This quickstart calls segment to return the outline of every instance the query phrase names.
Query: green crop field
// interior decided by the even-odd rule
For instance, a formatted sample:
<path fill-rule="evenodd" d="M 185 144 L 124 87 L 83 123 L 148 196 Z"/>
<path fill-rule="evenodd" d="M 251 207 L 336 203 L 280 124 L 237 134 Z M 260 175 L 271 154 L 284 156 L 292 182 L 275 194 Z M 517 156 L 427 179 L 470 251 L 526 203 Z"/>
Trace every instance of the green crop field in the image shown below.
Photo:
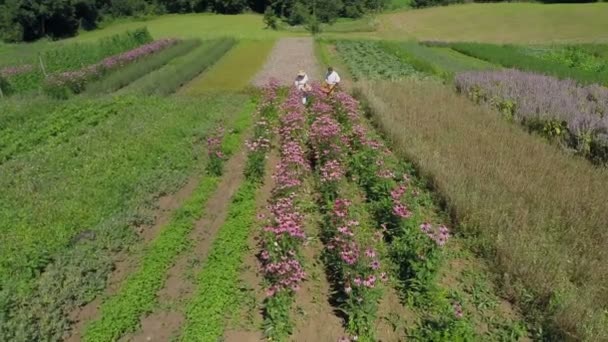
<path fill-rule="evenodd" d="M 27 7 L 24 2 L 0 2 L 0 38 L 9 41 L 32 39 L 29 43 L 0 43 L 0 336 L 0 341 L 359 341 L 363 342 L 542 341 L 608 341 L 608 253 L 604 243 L 608 238 L 608 174 L 608 4 L 475 3 L 416 9 L 428 0 L 390 0 L 379 10 L 358 2 L 275 2 L 270 13 L 254 6 L 244 13 L 237 2 L 178 1 L 135 0 L 126 2 L 82 2 L 73 12 L 52 7 Z M 341 75 L 341 82 L 329 95 L 321 77 L 330 65 Z M 310 91 L 293 87 L 298 70 L 308 73 Z M 97 29 L 90 23 L 86 6 L 98 7 Z M 34 21 L 37 10 L 53 16 Z M 313 12 L 328 23 L 311 20 Z M 194 12 L 211 10 L 235 15 Z"/>

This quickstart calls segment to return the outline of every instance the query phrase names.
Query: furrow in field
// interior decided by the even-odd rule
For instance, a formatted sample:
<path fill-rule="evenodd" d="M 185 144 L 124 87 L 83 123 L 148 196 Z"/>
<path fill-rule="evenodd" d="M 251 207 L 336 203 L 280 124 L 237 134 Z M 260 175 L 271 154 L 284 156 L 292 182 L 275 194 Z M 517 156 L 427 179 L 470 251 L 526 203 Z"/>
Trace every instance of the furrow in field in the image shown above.
<path fill-rule="evenodd" d="M 126 341 L 166 341 L 176 334 L 184 321 L 184 304 L 192 295 L 195 285 L 191 276 L 193 272 L 192 267 L 203 264 L 207 258 L 214 239 L 227 216 L 230 200 L 242 182 L 242 176 L 246 158 L 244 151 L 239 151 L 226 165 L 224 174 L 215 192 L 208 200 L 204 210 L 206 214 L 194 224 L 194 228 L 187 239 L 194 242 L 190 252 L 180 256 L 167 273 L 168 275 L 163 288 L 156 293 L 158 304 L 154 310 L 140 321 L 140 330 L 122 340 Z"/>
<path fill-rule="evenodd" d="M 142 315 L 153 310 L 157 299 L 157 293 L 166 281 L 169 270 L 181 253 L 188 249 L 190 242 L 188 238 L 197 220 L 204 215 L 203 208 L 213 195 L 220 182 L 221 162 L 218 157 L 220 149 L 226 155 L 232 155 L 242 144 L 243 134 L 250 123 L 250 106 L 245 106 L 236 120 L 235 128 L 223 137 L 223 141 L 216 138 L 209 138 L 209 155 L 210 161 L 207 167 L 208 173 L 190 199 L 176 212 L 171 221 L 148 247 L 139 269 L 129 276 L 115 295 L 111 296 L 101 305 L 100 316 L 86 326 L 82 339 L 86 341 L 116 340 L 125 334 L 137 328 Z M 218 164 L 220 169 L 213 168 Z"/>

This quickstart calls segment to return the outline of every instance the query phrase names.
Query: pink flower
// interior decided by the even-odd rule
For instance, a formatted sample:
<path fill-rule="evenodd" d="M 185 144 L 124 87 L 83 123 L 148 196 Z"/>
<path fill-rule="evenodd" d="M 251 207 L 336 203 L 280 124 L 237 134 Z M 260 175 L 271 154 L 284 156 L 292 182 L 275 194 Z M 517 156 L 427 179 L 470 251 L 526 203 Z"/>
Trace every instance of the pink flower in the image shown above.
<path fill-rule="evenodd" d="M 403 218 L 407 218 L 411 217 L 411 213 L 407 208 L 407 207 L 402 204 L 397 204 L 393 207 L 393 211 L 396 216 Z"/>

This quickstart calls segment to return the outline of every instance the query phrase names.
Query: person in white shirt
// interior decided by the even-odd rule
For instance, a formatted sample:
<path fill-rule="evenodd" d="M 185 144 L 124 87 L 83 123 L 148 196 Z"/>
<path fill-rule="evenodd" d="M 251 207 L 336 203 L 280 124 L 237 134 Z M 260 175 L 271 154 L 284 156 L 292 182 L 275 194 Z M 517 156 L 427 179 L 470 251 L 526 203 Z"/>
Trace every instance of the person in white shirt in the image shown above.
<path fill-rule="evenodd" d="M 330 66 L 328 69 L 326 76 L 324 90 L 329 95 L 340 82 L 341 80 L 339 74 Z"/>
<path fill-rule="evenodd" d="M 306 73 L 302 70 L 300 70 L 297 75 L 294 84 L 297 90 L 298 89 L 301 93 L 302 91 L 302 103 L 306 105 L 307 99 L 308 92 L 312 89 L 308 83 L 308 77 Z"/>

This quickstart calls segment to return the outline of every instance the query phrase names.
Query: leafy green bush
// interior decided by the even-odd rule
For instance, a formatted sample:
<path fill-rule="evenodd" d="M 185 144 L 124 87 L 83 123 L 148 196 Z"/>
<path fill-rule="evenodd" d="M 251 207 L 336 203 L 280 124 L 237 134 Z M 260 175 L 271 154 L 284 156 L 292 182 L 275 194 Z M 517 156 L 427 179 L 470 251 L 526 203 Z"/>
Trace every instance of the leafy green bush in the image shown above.
<path fill-rule="evenodd" d="M 278 28 L 278 18 L 274 13 L 271 8 L 272 7 L 267 7 L 267 8 L 264 13 L 263 21 L 266 26 L 266 28 L 269 28 L 275 30 Z"/>

